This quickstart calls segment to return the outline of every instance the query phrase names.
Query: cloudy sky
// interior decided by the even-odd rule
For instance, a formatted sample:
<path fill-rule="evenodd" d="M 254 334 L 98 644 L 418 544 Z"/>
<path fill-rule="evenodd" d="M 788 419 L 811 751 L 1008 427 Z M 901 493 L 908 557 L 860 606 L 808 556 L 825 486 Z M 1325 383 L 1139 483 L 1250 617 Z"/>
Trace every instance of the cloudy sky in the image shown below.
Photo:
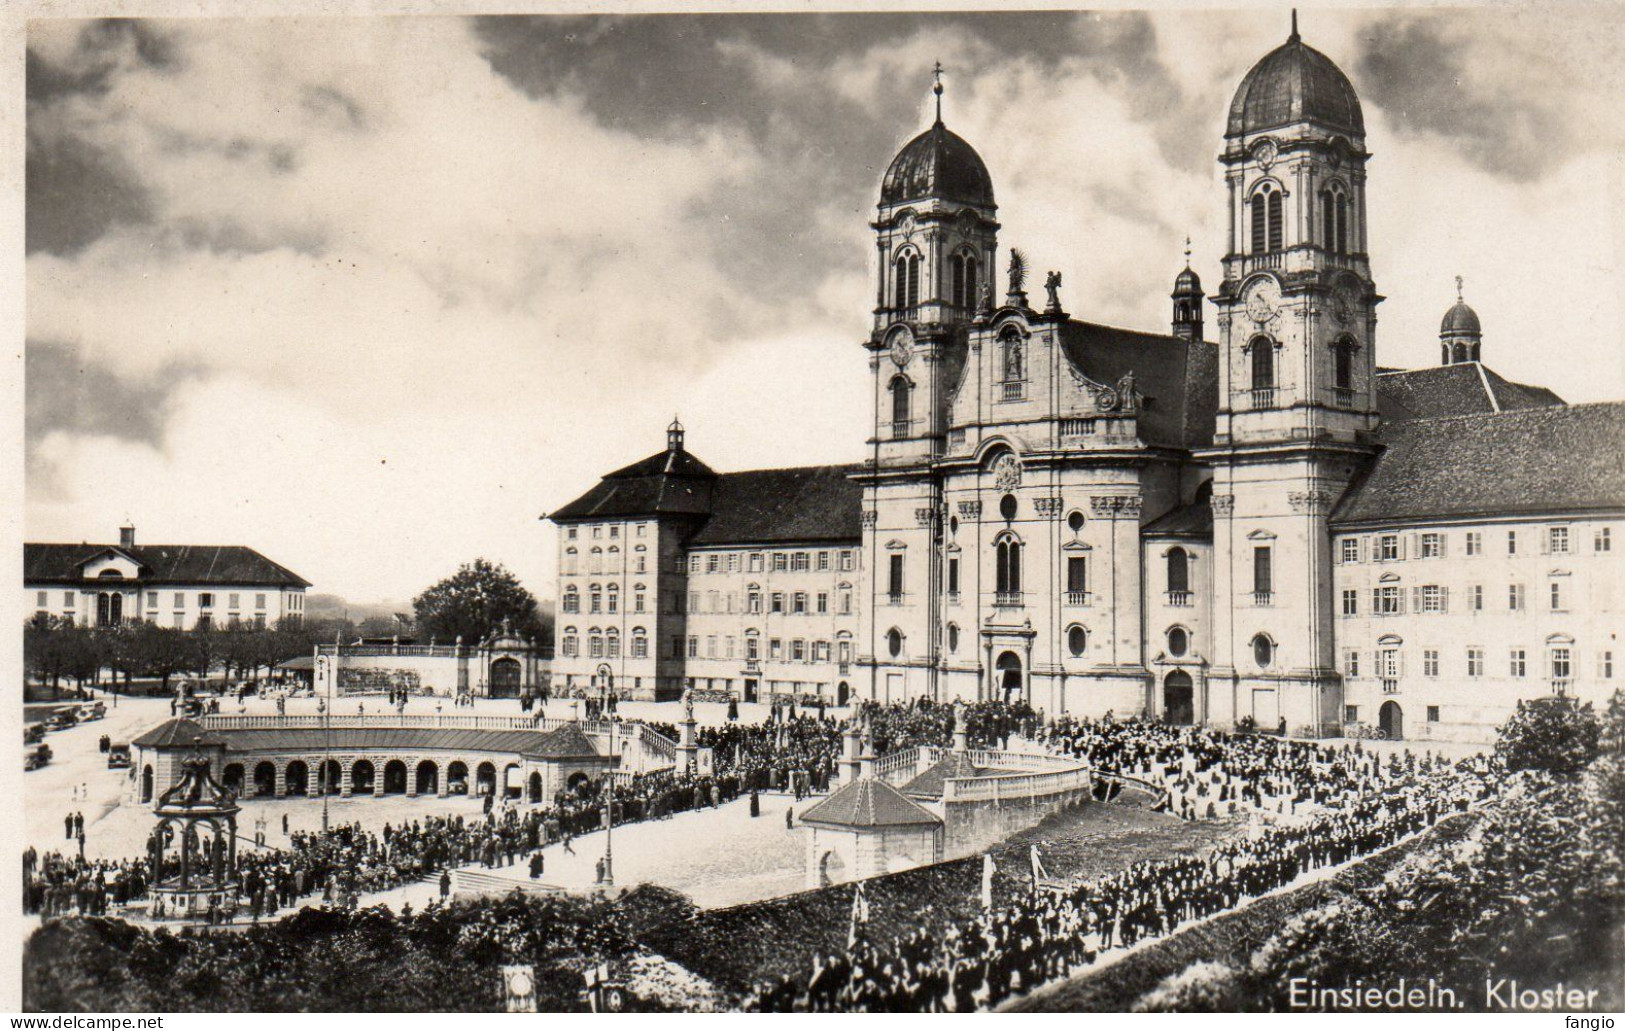
<path fill-rule="evenodd" d="M 537 520 L 610 470 L 660 448 L 671 414 L 681 412 L 692 450 L 720 470 L 861 458 L 873 203 L 889 157 L 929 121 L 930 66 L 947 66 L 946 121 L 982 153 L 994 177 L 1004 244 L 1065 275 L 1064 301 L 1078 317 L 1142 328 L 1162 327 L 1187 233 L 1199 273 L 1216 283 L 1225 203 L 1215 160 L 1230 94 L 1250 64 L 1286 37 L 1284 11 L 1164 12 L 123 21 L 33 21 L 27 38 L 26 533 L 29 540 L 110 540 L 127 517 L 148 543 L 248 543 L 352 601 L 404 599 L 477 555 L 508 563 L 538 594 L 552 594 L 553 530 Z M 1437 325 L 1460 273 L 1485 325 L 1488 364 L 1577 401 L 1625 397 L 1621 334 L 1621 13 L 1510 9 L 1303 11 L 1303 34 L 1353 78 L 1369 127 L 1372 260 L 1380 293 L 1379 361 L 1390 366 L 1435 363 Z"/>

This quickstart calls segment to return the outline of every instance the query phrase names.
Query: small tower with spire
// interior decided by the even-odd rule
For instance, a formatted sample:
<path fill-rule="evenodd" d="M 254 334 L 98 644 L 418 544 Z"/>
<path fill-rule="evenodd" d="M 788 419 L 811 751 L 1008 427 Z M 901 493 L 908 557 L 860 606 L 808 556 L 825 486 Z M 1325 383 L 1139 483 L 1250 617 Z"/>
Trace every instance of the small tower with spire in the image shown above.
<path fill-rule="evenodd" d="M 667 433 L 668 439 L 668 451 L 679 452 L 684 450 L 684 439 L 685 431 L 678 417 L 674 415 L 674 419 L 668 427 Z"/>
<path fill-rule="evenodd" d="M 1463 278 L 1459 274 L 1456 278 L 1457 302 L 1447 311 L 1442 321 L 1440 333 L 1441 349 L 1441 364 L 1448 365 L 1481 361 L 1481 326 L 1477 313 L 1463 300 Z"/>
<path fill-rule="evenodd" d="M 1191 241 L 1187 236 L 1185 250 L 1185 266 L 1177 276 L 1172 294 L 1172 335 L 1188 341 L 1201 341 L 1203 337 L 1203 306 L 1204 294 L 1199 277 L 1191 267 Z"/>

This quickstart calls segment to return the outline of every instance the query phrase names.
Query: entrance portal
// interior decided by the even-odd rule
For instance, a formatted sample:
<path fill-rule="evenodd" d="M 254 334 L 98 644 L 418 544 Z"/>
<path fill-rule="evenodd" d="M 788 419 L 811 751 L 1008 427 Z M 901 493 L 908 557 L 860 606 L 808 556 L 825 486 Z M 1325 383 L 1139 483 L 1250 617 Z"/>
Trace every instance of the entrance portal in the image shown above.
<path fill-rule="evenodd" d="M 494 698 L 518 698 L 521 688 L 521 667 L 519 661 L 510 657 L 503 657 L 492 662 L 490 669 L 490 679 L 489 684 L 490 696 Z"/>
<path fill-rule="evenodd" d="M 1403 738 L 1403 716 L 1401 708 L 1396 702 L 1388 701 L 1383 704 L 1379 711 L 1379 726 L 1388 740 L 1398 740 Z"/>
<path fill-rule="evenodd" d="M 1021 659 L 1014 651 L 1006 651 L 1000 655 L 996 662 L 996 683 L 998 687 L 1000 699 L 1007 704 L 1022 700 L 1024 695 L 1024 688 Z"/>
<path fill-rule="evenodd" d="M 1163 713 L 1167 722 L 1180 725 L 1188 725 L 1194 723 L 1194 695 L 1192 678 L 1185 671 L 1175 670 L 1167 675 L 1164 684 Z"/>

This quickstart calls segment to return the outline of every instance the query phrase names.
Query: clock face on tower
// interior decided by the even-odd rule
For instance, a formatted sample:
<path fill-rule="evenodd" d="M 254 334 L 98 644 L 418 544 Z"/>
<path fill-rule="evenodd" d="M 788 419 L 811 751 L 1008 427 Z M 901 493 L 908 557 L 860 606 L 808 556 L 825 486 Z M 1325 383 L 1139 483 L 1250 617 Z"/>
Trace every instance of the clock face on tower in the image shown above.
<path fill-rule="evenodd" d="M 1265 278 L 1256 281 L 1246 290 L 1245 303 L 1246 311 L 1251 320 L 1261 327 L 1273 320 L 1278 315 L 1279 293 L 1278 288 L 1273 280 Z"/>
<path fill-rule="evenodd" d="M 894 364 L 899 368 L 906 366 L 912 357 L 912 347 L 907 333 L 898 332 L 893 335 L 890 347 L 890 357 Z"/>
<path fill-rule="evenodd" d="M 1331 308 L 1334 319 L 1341 325 L 1348 325 L 1353 319 L 1357 304 L 1357 298 L 1353 291 L 1345 286 L 1337 288 L 1333 295 Z"/>

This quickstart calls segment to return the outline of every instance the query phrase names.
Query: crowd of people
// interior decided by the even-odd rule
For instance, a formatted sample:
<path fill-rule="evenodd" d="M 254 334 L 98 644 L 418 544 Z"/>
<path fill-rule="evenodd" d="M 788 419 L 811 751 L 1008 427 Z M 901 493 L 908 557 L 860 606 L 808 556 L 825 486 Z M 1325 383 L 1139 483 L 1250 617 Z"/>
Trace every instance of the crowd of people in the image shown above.
<path fill-rule="evenodd" d="M 82 915 L 106 915 L 110 904 L 119 905 L 146 896 L 147 872 L 143 863 L 136 861 L 87 861 L 80 855 L 69 856 L 53 851 L 41 856 L 32 846 L 23 852 L 23 892 L 24 912 L 41 914 L 48 917 L 76 913 Z"/>
<path fill-rule="evenodd" d="M 793 790 L 798 800 L 811 792 L 827 791 L 840 758 L 842 725 L 832 718 L 809 715 L 790 715 L 787 711 L 780 719 L 756 724 L 728 723 L 718 727 L 705 727 L 697 729 L 696 744 L 712 750 L 716 768 L 737 778 L 745 790 Z"/>
<path fill-rule="evenodd" d="M 993 1008 L 1013 995 L 1070 974 L 1108 949 L 1125 948 L 1290 884 L 1302 875 L 1376 852 L 1490 796 L 1496 784 L 1492 761 L 1481 756 L 1459 762 L 1391 753 L 1387 761 L 1361 749 L 1140 722 L 1062 720 L 1038 730 L 1052 749 L 1088 758 L 1099 770 L 1139 776 L 1166 787 L 1187 819 L 1235 813 L 1237 808 L 1285 816 L 1199 856 L 1144 861 L 1101 879 L 1063 886 L 1032 882 L 1001 907 L 988 907 L 936 934 L 919 929 L 888 941 L 870 940 L 856 923 L 848 949 L 815 957 L 810 971 L 761 986 L 752 1008 L 782 1011 L 970 1011 Z"/>

